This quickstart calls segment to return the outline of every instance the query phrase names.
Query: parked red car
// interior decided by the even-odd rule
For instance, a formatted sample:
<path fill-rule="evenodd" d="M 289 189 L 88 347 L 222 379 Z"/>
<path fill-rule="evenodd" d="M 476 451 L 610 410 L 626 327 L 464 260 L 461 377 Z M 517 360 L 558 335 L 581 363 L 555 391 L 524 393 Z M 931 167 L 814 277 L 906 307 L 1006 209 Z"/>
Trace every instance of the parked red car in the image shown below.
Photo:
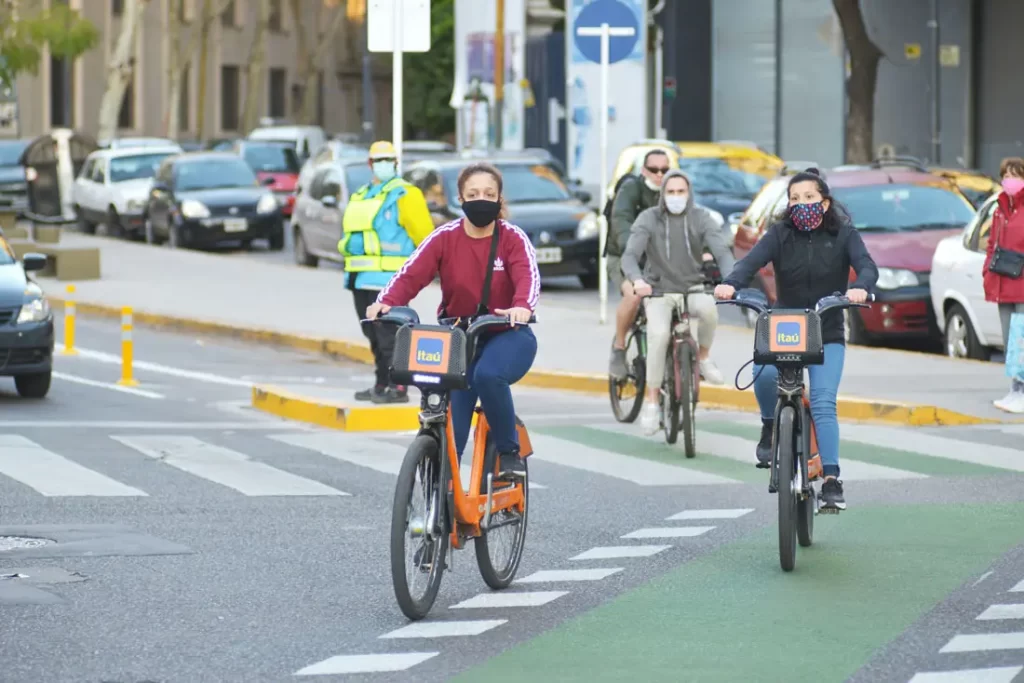
<path fill-rule="evenodd" d="M 292 214 L 295 201 L 295 191 L 300 171 L 300 164 L 294 149 L 287 143 L 282 142 L 239 140 L 233 146 L 232 150 L 244 158 L 255 173 L 259 181 L 270 188 L 278 198 L 282 206 L 282 214 L 288 219 Z"/>
<path fill-rule="evenodd" d="M 876 304 L 867 309 L 853 309 L 848 313 L 847 338 L 850 343 L 866 343 L 884 338 L 905 338 L 939 336 L 929 290 L 929 275 L 933 256 L 939 241 L 962 231 L 974 214 L 973 206 L 952 182 L 911 165 L 876 162 L 870 165 L 842 167 L 827 174 L 826 179 L 834 197 L 846 208 L 878 267 L 880 275 L 876 290 Z M 786 192 L 788 177 L 781 177 L 767 183 L 740 220 L 735 232 L 734 251 L 736 258 L 744 257 L 788 203 Z M 774 303 L 776 293 L 773 269 L 770 265 L 760 272 L 757 284 Z"/>

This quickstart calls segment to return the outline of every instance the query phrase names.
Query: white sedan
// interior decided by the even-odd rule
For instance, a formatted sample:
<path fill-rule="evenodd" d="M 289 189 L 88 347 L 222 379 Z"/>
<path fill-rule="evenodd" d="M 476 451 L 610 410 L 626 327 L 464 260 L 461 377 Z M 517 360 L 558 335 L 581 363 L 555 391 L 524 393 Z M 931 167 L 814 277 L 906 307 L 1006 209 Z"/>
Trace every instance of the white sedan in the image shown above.
<path fill-rule="evenodd" d="M 930 293 L 939 328 L 943 333 L 944 348 L 950 357 L 988 360 L 994 350 L 1003 350 L 1002 334 L 997 305 L 986 301 L 983 289 L 983 269 L 990 229 L 998 195 L 996 192 L 983 203 L 972 220 L 967 224 L 962 234 L 944 239 L 939 244 L 934 255 L 930 279 Z"/>

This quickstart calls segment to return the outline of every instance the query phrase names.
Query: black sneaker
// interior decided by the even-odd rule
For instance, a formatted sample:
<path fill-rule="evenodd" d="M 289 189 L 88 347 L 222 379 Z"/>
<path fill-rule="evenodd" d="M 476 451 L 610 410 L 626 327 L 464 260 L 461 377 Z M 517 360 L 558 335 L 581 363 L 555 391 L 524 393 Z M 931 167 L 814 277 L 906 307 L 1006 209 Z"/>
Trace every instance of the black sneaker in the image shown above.
<path fill-rule="evenodd" d="M 385 387 L 379 386 L 374 386 L 374 387 L 356 392 L 354 396 L 355 400 L 360 401 L 372 401 L 374 396 L 382 393 L 385 389 Z"/>
<path fill-rule="evenodd" d="M 764 420 L 762 417 L 762 431 L 761 436 L 756 448 L 757 468 L 761 468 L 766 469 L 770 467 L 772 459 L 772 445 L 774 420 Z"/>
<path fill-rule="evenodd" d="M 847 506 L 845 501 L 842 482 L 835 478 L 827 478 L 823 484 L 819 496 L 820 503 L 819 512 L 836 514 L 841 510 L 845 510 Z"/>
<path fill-rule="evenodd" d="M 499 459 L 500 470 L 498 477 L 504 479 L 524 478 L 526 475 L 526 469 L 525 462 L 519 455 L 518 448 L 507 454 L 500 454 Z"/>
<path fill-rule="evenodd" d="M 370 399 L 373 403 L 380 404 L 409 403 L 407 388 L 403 387 L 390 386 L 379 392 L 372 394 Z"/>

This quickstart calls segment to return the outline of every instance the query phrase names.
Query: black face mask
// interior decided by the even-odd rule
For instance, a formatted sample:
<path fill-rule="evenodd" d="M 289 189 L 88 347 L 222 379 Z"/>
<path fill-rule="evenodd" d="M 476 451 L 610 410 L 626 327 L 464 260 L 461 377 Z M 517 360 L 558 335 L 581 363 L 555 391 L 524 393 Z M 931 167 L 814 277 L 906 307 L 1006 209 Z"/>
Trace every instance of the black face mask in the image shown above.
<path fill-rule="evenodd" d="M 463 202 L 461 207 L 467 219 L 475 226 L 479 228 L 485 227 L 496 220 L 501 210 L 501 204 L 496 201 L 484 200 L 472 200 Z"/>

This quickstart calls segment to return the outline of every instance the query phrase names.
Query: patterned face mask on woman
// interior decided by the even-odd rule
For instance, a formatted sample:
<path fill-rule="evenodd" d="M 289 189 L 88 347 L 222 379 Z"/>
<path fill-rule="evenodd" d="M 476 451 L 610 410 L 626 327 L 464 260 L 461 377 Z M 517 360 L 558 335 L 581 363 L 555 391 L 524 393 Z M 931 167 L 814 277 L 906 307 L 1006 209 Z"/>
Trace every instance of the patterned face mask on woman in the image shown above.
<path fill-rule="evenodd" d="M 815 203 L 797 204 L 791 206 L 790 213 L 794 225 L 801 231 L 811 231 L 821 225 L 824 214 L 824 210 L 821 202 L 813 202 Z"/>

